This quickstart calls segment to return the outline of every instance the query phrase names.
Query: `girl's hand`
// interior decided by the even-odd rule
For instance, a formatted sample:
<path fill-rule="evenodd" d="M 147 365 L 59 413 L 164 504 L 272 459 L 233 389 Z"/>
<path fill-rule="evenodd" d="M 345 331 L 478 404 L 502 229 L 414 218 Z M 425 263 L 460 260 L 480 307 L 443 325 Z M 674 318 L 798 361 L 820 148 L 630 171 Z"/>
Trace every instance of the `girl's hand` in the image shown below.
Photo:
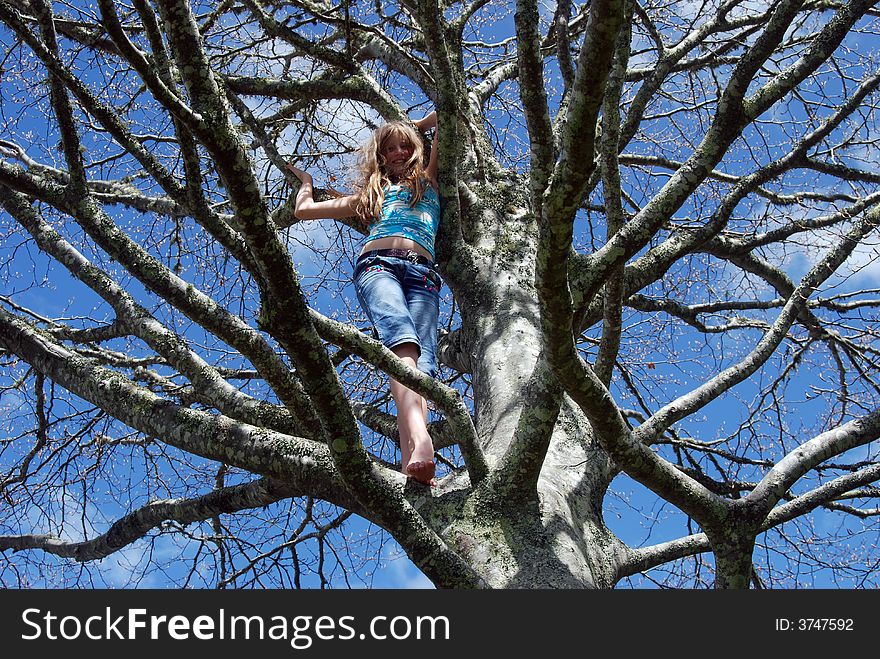
<path fill-rule="evenodd" d="M 291 172 L 303 183 L 312 183 L 312 177 L 309 173 L 299 169 L 291 164 L 287 163 L 286 168 Z"/>
<path fill-rule="evenodd" d="M 436 111 L 433 111 L 421 119 L 417 120 L 413 122 L 416 127 L 420 132 L 424 132 L 428 130 L 437 126 L 437 118 Z"/>

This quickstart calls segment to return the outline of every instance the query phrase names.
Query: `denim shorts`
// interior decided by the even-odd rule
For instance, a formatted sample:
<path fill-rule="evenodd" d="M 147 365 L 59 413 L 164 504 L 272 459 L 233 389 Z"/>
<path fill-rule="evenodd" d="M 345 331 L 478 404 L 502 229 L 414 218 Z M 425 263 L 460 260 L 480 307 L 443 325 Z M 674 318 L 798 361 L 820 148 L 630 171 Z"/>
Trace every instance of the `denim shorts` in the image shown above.
<path fill-rule="evenodd" d="M 357 260 L 353 279 L 358 300 L 370 318 L 380 341 L 389 349 L 405 343 L 414 343 L 420 348 L 420 354 L 417 365 L 418 369 L 432 377 L 437 375 L 436 357 L 438 330 L 440 276 L 432 266 L 414 263 L 402 258 L 382 256 L 370 256 Z"/>

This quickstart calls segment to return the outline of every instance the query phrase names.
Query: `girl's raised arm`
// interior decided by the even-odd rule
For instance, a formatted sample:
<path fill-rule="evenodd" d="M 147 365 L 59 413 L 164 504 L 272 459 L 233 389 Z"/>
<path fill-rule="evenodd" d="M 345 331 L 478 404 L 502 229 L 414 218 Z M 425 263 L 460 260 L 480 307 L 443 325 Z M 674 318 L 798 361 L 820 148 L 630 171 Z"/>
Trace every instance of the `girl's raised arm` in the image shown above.
<path fill-rule="evenodd" d="M 294 216 L 300 220 L 327 219 L 339 219 L 354 216 L 356 212 L 357 197 L 351 195 L 339 197 L 324 201 L 316 202 L 313 197 L 313 180 L 310 174 L 288 163 L 286 168 L 301 180 L 302 184 L 297 194 L 294 212 Z"/>
<path fill-rule="evenodd" d="M 438 164 L 437 156 L 438 136 L 438 131 L 435 129 L 429 160 L 425 172 L 428 178 L 436 189 L 437 186 Z M 430 129 L 437 127 L 437 118 L 436 111 L 433 111 L 421 119 L 413 122 L 417 129 L 421 132 L 425 132 Z"/>
<path fill-rule="evenodd" d="M 420 132 L 425 132 L 428 130 L 437 126 L 437 118 L 436 111 L 433 111 L 421 119 L 413 121 L 413 123 Z"/>
<path fill-rule="evenodd" d="M 426 174 L 436 189 L 438 186 L 438 154 L 437 156 L 438 148 L 438 132 L 436 129 L 434 135 L 432 142 L 431 151 L 429 157 L 429 161 L 426 168 Z"/>

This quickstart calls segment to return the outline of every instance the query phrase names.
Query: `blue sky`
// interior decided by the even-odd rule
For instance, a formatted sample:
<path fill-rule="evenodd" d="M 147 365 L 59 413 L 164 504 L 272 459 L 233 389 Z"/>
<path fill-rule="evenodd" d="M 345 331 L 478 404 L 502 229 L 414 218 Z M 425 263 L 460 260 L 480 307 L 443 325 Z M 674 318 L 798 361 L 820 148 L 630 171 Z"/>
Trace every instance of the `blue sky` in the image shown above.
<path fill-rule="evenodd" d="M 708 365 L 716 369 L 735 362 L 761 338 L 756 330 L 741 330 L 733 336 L 704 336 L 687 327 L 669 325 L 653 317 L 630 313 L 623 352 L 653 403 L 662 404 L 702 381 Z M 3 238 L 4 295 L 42 315 L 66 319 L 72 324 L 89 324 L 85 317 L 113 318 L 97 297 L 28 245 L 17 249 L 20 240 L 7 216 L 0 214 L 0 234 Z M 310 223 L 291 230 L 289 244 L 305 287 L 314 292 L 314 306 L 324 313 L 349 317 L 367 326 L 347 280 L 360 237 L 331 223 Z M 606 500 L 607 525 L 632 545 L 652 544 L 690 532 L 684 516 L 622 476 Z M 761 398 L 762 389 L 786 362 L 784 357 L 711 405 L 679 431 L 704 442 L 729 437 L 743 443 L 774 435 L 779 429 L 764 418 L 740 437 L 735 431 Z M 809 357 L 816 365 L 799 371 L 786 381 L 785 425 L 788 436 L 811 436 L 824 427 L 821 413 L 830 405 L 824 393 L 832 374 L 824 371 L 828 356 L 819 349 Z M 361 539 L 371 528 L 359 519 L 339 539 L 363 544 L 367 586 L 395 588 L 414 588 L 431 586 L 389 539 L 385 544 Z M 97 493 L 107 491 L 120 477 L 134 480 L 140 501 L 151 495 L 168 496 L 176 487 L 165 490 L 145 477 L 174 476 L 176 457 L 173 451 L 155 456 L 162 466 L 156 468 L 136 447 L 109 463 L 89 485 Z M 781 121 L 781 127 L 766 123 L 735 146 L 720 168 L 734 174 L 753 163 L 752 142 L 763 142 L 757 157 L 772 157 L 806 119 L 798 104 L 782 104 L 764 119 Z M 61 161 L 54 130 L 41 120 L 46 106 L 32 107 L 21 88 L 18 101 L 6 86 L 1 117 L 4 130 L 30 134 L 29 155 L 43 162 Z M 87 568 L 46 557 L 45 563 L 62 582 L 76 578 L 84 568 L 100 585 L 130 586 L 133 567 L 141 563 L 144 542 Z M 71 498 L 49 489 L 40 504 L 47 511 L 64 513 L 64 537 L 74 540 L 92 536 L 132 505 L 103 498 L 100 510 L 89 509 L 97 521 L 85 526 L 77 522 L 83 512 Z M 733 270 L 694 259 L 687 267 L 704 268 L 708 273 L 685 292 L 696 299 L 725 290 L 732 296 L 752 285 L 767 300 L 776 294 L 754 280 L 733 281 Z M 809 243 L 792 246 L 783 254 L 766 253 L 765 258 L 775 258 L 792 279 L 801 276 L 836 239 L 832 231 Z M 183 245 L 193 251 L 182 256 L 182 276 L 200 285 L 213 285 L 201 269 L 213 256 L 200 231 L 186 226 Z M 876 246 L 865 247 L 852 260 L 856 275 L 834 281 L 834 293 L 880 286 Z M 646 128 L 651 140 L 633 148 L 670 157 L 687 157 L 689 145 L 673 138 L 670 125 L 659 119 Z M 123 275 L 119 276 L 157 315 L 196 342 L 206 342 L 208 337 Z M 30 423 L 25 396 L 7 389 L 0 396 L 0 408 L 6 415 L 8 433 L 27 432 Z M 870 68 L 873 60 L 860 54 L 877 52 L 876 37 L 852 36 L 851 76 L 857 78 Z M 630 168 L 624 185 L 634 199 L 645 199 L 663 183 L 661 176 L 645 176 Z M 189 562 L 181 562 L 167 574 L 154 569 L 136 583 L 140 586 L 162 586 L 170 575 L 178 576 L 197 564 L 195 544 L 183 551 Z M 344 124 L 353 137 L 364 132 L 357 112 L 339 107 L 327 111 L 327 118 Z M 173 262 L 178 250 L 162 232 L 145 238 L 153 251 Z M 712 192 L 680 209 L 679 217 L 703 219 L 714 197 Z M 604 236 L 601 217 L 584 214 L 578 220 L 578 240 L 587 243 L 591 229 Z M 146 233 L 148 219 L 116 208 L 113 215 L 133 233 Z M 58 221 L 74 241 L 113 272 L 120 272 L 64 221 Z M 58 531 L 36 508 L 19 532 Z M 315 170 L 318 184 L 327 182 L 329 172 L 342 173 L 350 157 L 327 161 Z M 684 267 L 648 293 L 677 292 L 689 274 Z M 832 184 L 825 176 L 813 181 L 797 176 L 785 179 L 791 189 L 812 185 L 821 190 Z M 511 146 L 523 137 L 522 118 L 513 114 L 506 125 Z M 737 213 L 746 219 L 765 212 L 766 202 L 760 200 L 744 203 Z M 93 83 L 118 84 L 117 95 L 124 96 L 129 82 L 96 71 Z M 172 557 L 181 549 L 163 538 L 156 542 L 153 555 Z M 493 25 L 488 36 L 505 36 L 512 30 L 509 15 Z M 819 512 L 810 520 L 818 527 L 836 524 L 838 517 Z M 420 114 L 427 102 L 406 88 L 402 93 Z M 805 205 L 785 217 L 814 216 L 824 209 Z M 213 466 L 201 465 L 195 476 L 208 487 Z M 38 563 L 25 577 L 38 585 L 44 577 Z M 853 552 L 866 547 L 864 534 L 853 535 Z M 107 146 L 100 137 L 86 145 L 100 154 Z M 875 455 L 864 448 L 846 459 L 859 460 Z M 126 432 L 117 426 L 104 429 L 110 437 L 122 437 Z M 450 317 L 452 303 L 446 288 L 444 325 Z M 54 412 L 59 415 L 70 411 L 59 395 Z M 628 405 L 632 402 L 624 387 L 613 392 Z M 516 83 L 508 83 L 502 92 L 515 100 Z M 868 144 L 875 136 L 870 125 L 860 128 Z M 847 156 L 855 163 L 871 154 L 849 151 Z M 838 92 L 830 75 L 825 93 L 832 97 Z M 221 356 L 223 345 L 208 345 L 205 351 Z M 255 308 L 253 294 L 244 294 L 244 307 Z M 700 122 L 695 117 L 689 126 L 698 137 Z M 495 106 L 488 119 L 500 119 L 501 107 Z M 815 585 L 835 585 L 821 574 Z M 772 565 L 779 555 L 755 558 Z M 742 477 L 754 477 L 758 470 L 742 469 Z M 338 570 L 333 585 L 347 585 Z M 517 153 L 503 154 L 522 165 Z M 554 77 L 557 69 L 551 61 L 547 71 Z M 771 449 L 780 457 L 784 446 Z M 21 369 L 4 380 L 23 375 Z M 601 202 L 600 190 L 592 201 Z M 365 585 L 352 579 L 354 588 Z"/>

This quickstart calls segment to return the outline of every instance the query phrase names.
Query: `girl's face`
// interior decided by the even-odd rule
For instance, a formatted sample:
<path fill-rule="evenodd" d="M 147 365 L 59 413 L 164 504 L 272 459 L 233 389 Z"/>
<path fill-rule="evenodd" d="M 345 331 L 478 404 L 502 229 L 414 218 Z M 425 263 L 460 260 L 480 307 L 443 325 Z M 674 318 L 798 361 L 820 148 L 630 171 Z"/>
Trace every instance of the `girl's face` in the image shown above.
<path fill-rule="evenodd" d="M 406 137 L 395 134 L 391 134 L 384 141 L 380 148 L 380 155 L 385 166 L 387 173 L 391 176 L 399 177 L 407 173 L 408 164 L 413 154 L 413 146 Z"/>

